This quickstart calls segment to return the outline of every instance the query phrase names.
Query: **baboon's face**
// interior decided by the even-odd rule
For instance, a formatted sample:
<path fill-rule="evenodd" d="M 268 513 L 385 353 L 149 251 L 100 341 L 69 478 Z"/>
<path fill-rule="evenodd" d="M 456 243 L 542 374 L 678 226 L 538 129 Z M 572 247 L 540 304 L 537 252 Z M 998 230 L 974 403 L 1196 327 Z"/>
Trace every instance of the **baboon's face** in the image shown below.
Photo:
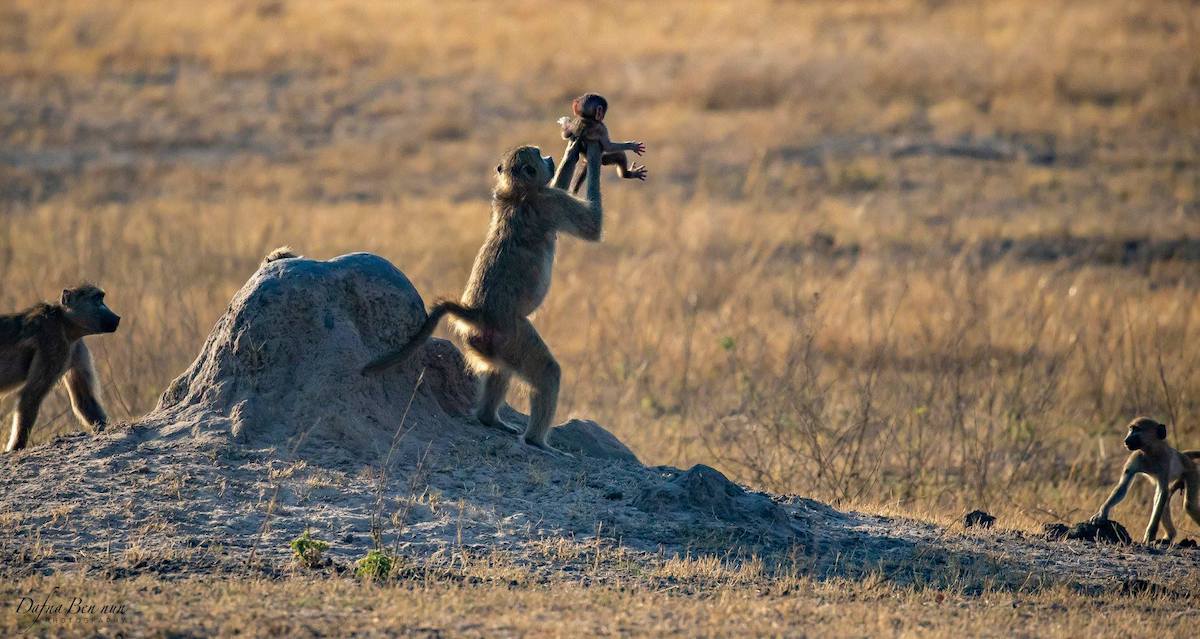
<path fill-rule="evenodd" d="M 519 190 L 527 190 L 533 187 L 539 187 L 548 184 L 554 173 L 555 165 L 552 157 L 542 156 L 538 147 L 524 146 L 513 150 L 505 154 L 500 163 L 496 168 L 498 181 L 502 191 Z"/>
<path fill-rule="evenodd" d="M 1145 448 L 1153 442 L 1166 439 L 1166 426 L 1148 418 L 1139 418 L 1130 423 L 1124 444 L 1129 450 L 1134 451 Z"/>
<path fill-rule="evenodd" d="M 85 285 L 71 289 L 65 289 L 62 293 L 61 303 L 65 309 L 68 319 L 89 333 L 111 333 L 116 331 L 120 321 L 120 317 L 107 307 L 104 301 L 105 292 L 97 287 Z"/>

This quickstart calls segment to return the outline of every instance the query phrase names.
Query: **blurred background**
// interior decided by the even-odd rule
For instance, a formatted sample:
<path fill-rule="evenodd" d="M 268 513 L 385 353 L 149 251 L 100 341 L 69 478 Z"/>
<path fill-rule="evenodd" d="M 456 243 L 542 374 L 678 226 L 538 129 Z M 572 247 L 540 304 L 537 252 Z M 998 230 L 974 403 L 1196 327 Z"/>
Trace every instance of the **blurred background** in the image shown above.
<path fill-rule="evenodd" d="M 1200 447 L 1200 4 L 1183 1 L 619 2 L 431 3 L 258 0 L 163 1 L 7 0 L 0 12 L 0 309 L 16 311 L 83 278 L 99 282 L 124 320 L 120 333 L 91 340 L 111 413 L 122 420 L 142 414 L 197 353 L 209 329 L 268 249 L 286 243 L 317 259 L 363 249 L 384 255 L 409 275 L 426 298 L 460 291 L 488 223 L 492 165 L 506 148 L 527 142 L 561 154 L 557 119 L 583 90 L 606 94 L 613 138 L 644 140 L 651 180 L 640 184 L 605 173 L 605 240 L 599 244 L 563 240 L 550 298 L 534 320 L 565 368 L 559 419 L 582 415 L 608 426 L 649 464 L 709 463 L 755 487 L 942 520 L 982 506 L 1015 526 L 1083 517 L 1095 510 L 1120 468 L 1122 425 L 1139 413 L 1166 420 L 1176 447 Z M 34 443 L 77 429 L 62 392 L 53 393 L 34 432 Z"/>

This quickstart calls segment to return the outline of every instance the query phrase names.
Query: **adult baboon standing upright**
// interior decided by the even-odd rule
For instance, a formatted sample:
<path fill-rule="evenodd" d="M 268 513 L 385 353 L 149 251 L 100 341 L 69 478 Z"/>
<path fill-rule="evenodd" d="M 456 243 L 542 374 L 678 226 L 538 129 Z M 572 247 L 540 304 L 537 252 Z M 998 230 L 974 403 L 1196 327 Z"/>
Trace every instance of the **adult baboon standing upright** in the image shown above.
<path fill-rule="evenodd" d="M 506 152 L 497 166 L 489 233 L 476 258 L 467 286 L 459 302 L 439 301 L 431 307 L 428 318 L 411 341 L 397 351 L 378 358 L 366 366 L 363 373 L 379 371 L 408 359 L 429 337 L 442 317 L 448 314 L 455 319 L 455 330 L 463 339 L 468 363 L 481 379 L 481 396 L 476 415 L 483 424 L 520 433 L 521 428 L 503 422 L 497 414 L 514 373 L 532 386 L 530 421 L 524 432 L 524 441 L 541 449 L 566 455 L 546 442 L 554 418 L 561 374 L 559 365 L 528 318 L 541 304 L 549 290 L 558 232 L 562 231 L 589 241 L 600 240 L 602 223 L 599 144 L 586 144 L 588 187 L 586 202 L 564 191 L 579 158 L 580 142 L 572 141 L 556 174 L 552 157 L 543 157 L 537 147 L 523 146 Z"/>

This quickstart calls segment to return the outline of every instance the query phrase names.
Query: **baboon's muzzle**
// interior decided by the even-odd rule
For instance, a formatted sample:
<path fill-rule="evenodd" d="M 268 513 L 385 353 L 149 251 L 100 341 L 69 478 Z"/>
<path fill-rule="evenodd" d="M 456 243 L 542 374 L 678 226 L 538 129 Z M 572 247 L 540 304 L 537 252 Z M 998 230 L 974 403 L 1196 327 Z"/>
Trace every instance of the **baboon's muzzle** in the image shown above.
<path fill-rule="evenodd" d="M 103 332 L 108 333 L 116 332 L 120 322 L 121 317 L 115 314 L 110 314 L 109 316 L 105 317 L 101 327 Z"/>
<path fill-rule="evenodd" d="M 1132 435 L 1124 439 L 1124 446 L 1131 451 L 1135 451 L 1141 448 L 1140 438 Z"/>

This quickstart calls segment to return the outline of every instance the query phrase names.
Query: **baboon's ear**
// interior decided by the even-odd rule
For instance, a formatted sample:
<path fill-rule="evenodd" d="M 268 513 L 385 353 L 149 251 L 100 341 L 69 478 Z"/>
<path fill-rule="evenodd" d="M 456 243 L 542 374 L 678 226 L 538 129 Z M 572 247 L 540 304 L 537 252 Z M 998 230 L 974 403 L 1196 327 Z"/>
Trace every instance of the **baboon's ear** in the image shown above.
<path fill-rule="evenodd" d="M 61 295 L 61 304 L 67 304 L 70 302 L 71 292 L 69 289 L 63 289 Z"/>
<path fill-rule="evenodd" d="M 1167 436 L 1167 426 L 1159 422 L 1156 426 L 1156 433 L 1158 438 L 1165 440 Z"/>

